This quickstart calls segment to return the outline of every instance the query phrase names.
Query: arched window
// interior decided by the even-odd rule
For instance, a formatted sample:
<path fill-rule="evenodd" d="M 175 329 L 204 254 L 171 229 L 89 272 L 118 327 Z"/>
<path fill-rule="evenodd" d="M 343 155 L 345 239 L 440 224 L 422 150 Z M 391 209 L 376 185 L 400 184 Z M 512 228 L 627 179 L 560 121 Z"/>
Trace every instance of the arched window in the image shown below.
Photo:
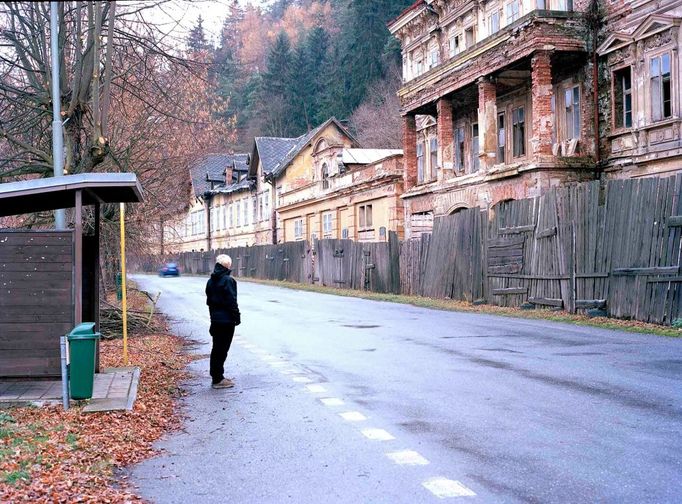
<path fill-rule="evenodd" d="M 327 163 L 323 163 L 321 170 L 321 174 L 322 184 L 323 189 L 328 189 L 329 187 L 329 169 Z"/>

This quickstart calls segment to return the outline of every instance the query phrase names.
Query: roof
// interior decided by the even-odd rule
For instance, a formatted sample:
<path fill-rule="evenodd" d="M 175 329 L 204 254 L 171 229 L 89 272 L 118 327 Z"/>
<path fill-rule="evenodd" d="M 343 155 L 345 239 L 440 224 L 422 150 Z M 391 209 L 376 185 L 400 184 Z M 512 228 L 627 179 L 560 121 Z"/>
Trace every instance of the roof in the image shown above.
<path fill-rule="evenodd" d="M 249 165 L 249 154 L 244 153 L 242 154 L 232 154 L 234 164 L 233 167 L 234 171 L 244 172 L 248 171 Z"/>
<path fill-rule="evenodd" d="M 5 216 L 75 207 L 75 195 L 78 190 L 82 191 L 82 201 L 85 206 L 99 203 L 143 202 L 143 192 L 135 174 L 131 173 L 87 173 L 81 174 L 21 181 L 0 184 L 0 217 Z"/>
<path fill-rule="evenodd" d="M 295 146 L 300 138 L 260 137 L 255 138 L 255 148 L 262 164 L 262 169 L 264 174 L 270 174 L 280 163 Z"/>
<path fill-rule="evenodd" d="M 426 4 L 425 0 L 416 0 L 413 4 L 404 9 L 400 14 L 393 19 L 388 22 L 387 25 L 389 27 L 389 31 L 400 20 L 409 13 L 413 11 Z"/>
<path fill-rule="evenodd" d="M 346 135 L 357 145 L 357 142 L 347 129 L 334 117 L 332 117 L 308 133 L 297 138 L 295 143 L 288 153 L 285 156 L 270 173 L 274 177 L 279 177 L 289 165 L 296 157 L 313 139 L 317 134 L 331 124 L 335 124 L 340 131 Z"/>
<path fill-rule="evenodd" d="M 248 157 L 246 154 L 208 154 L 196 160 L 190 168 L 190 174 L 195 197 L 199 197 L 211 189 L 213 185 L 207 180 L 207 176 L 211 181 L 217 181 L 222 184 L 225 183 L 225 172 L 228 167 L 236 165 L 241 166 L 246 164 Z"/>
<path fill-rule="evenodd" d="M 403 154 L 403 151 L 399 149 L 366 149 L 352 148 L 350 149 L 343 149 L 341 156 L 341 162 L 346 165 L 359 164 L 371 164 L 393 156 L 399 156 Z"/>
<path fill-rule="evenodd" d="M 210 194 L 228 194 L 252 189 L 253 183 L 249 178 L 244 178 L 237 182 L 233 183 L 229 185 L 221 185 L 210 191 L 209 190 Z"/>

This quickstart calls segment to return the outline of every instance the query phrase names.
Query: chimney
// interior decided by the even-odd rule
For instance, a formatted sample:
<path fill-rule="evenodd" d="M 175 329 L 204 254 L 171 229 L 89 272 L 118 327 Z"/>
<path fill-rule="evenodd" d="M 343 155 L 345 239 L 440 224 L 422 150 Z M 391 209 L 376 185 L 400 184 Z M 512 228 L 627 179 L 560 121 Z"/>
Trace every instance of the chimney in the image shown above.
<path fill-rule="evenodd" d="M 233 180 L 233 165 L 228 165 L 225 171 L 225 185 L 228 186 L 232 184 Z"/>

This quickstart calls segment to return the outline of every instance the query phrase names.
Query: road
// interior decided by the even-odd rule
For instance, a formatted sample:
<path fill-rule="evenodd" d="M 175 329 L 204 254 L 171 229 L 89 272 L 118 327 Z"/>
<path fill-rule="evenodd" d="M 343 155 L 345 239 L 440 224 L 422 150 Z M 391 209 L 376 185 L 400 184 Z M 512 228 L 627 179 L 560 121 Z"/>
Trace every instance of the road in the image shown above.
<path fill-rule="evenodd" d="M 429 503 L 438 501 L 572 503 L 587 502 L 680 503 L 682 487 L 682 340 L 547 322 L 468 313 L 446 312 L 390 303 L 340 297 L 239 282 L 239 302 L 243 316 L 226 368 L 238 385 L 232 390 L 211 390 L 207 359 L 197 360 L 184 407 L 188 416 L 185 429 L 158 444 L 164 453 L 136 467 L 130 477 L 142 496 L 158 503 Z M 136 276 L 135 281 L 148 291 L 161 291 L 160 309 L 172 318 L 176 333 L 201 341 L 200 354 L 210 350 L 203 278 Z"/>

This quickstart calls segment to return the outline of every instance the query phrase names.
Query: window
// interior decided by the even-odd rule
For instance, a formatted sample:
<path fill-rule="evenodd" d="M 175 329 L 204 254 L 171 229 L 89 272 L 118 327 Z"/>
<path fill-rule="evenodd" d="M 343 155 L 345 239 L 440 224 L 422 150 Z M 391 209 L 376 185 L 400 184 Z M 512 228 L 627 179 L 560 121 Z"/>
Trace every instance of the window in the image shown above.
<path fill-rule="evenodd" d="M 465 30 L 465 39 L 466 47 L 467 49 L 475 45 L 475 40 L 474 29 L 475 28 L 471 27 Z"/>
<path fill-rule="evenodd" d="M 264 200 L 264 193 L 259 194 L 258 213 L 259 219 L 260 221 L 264 220 L 264 214 L 263 210 Z"/>
<path fill-rule="evenodd" d="M 507 24 L 510 24 L 519 19 L 521 13 L 520 10 L 520 0 L 511 0 L 506 6 L 506 12 Z"/>
<path fill-rule="evenodd" d="M 650 81 L 652 112 L 652 117 L 655 122 L 672 116 L 671 97 L 671 61 L 669 53 L 655 57 L 650 60 Z"/>
<path fill-rule="evenodd" d="M 322 188 L 325 189 L 329 189 L 329 171 L 327 163 L 323 163 L 321 170 Z"/>
<path fill-rule="evenodd" d="M 565 118 L 565 130 L 564 139 L 567 140 L 576 139 L 580 138 L 580 95 L 579 86 L 575 86 L 564 90 Z"/>
<path fill-rule="evenodd" d="M 417 54 L 416 56 L 415 54 L 415 75 L 418 76 L 422 74 L 423 72 L 423 59 L 421 54 Z"/>
<path fill-rule="evenodd" d="M 386 227 L 383 227 L 383 226 L 379 228 L 379 236 L 380 240 L 384 240 L 386 239 L 387 231 Z"/>
<path fill-rule="evenodd" d="M 480 166 L 479 149 L 479 127 L 477 123 L 472 125 L 471 155 L 471 172 L 477 172 Z"/>
<path fill-rule="evenodd" d="M 227 229 L 228 227 L 228 219 L 227 215 L 228 211 L 228 204 L 224 204 L 226 205 L 223 205 L 223 229 Z"/>
<path fill-rule="evenodd" d="M 332 227 L 332 214 L 333 213 L 330 212 L 323 214 L 323 236 L 324 238 L 328 238 L 332 237 L 333 228 Z"/>
<path fill-rule="evenodd" d="M 203 235 L 206 231 L 206 214 L 204 209 L 198 211 L 198 233 Z"/>
<path fill-rule="evenodd" d="M 368 205 L 363 205 L 359 206 L 359 211 L 358 215 L 359 219 L 359 227 L 362 231 L 362 229 L 367 229 L 372 227 L 372 204 Z"/>
<path fill-rule="evenodd" d="M 497 163 L 506 163 L 506 136 L 505 113 L 503 112 L 498 114 L 497 127 L 498 134 L 497 147 Z"/>
<path fill-rule="evenodd" d="M 526 143 L 525 134 L 525 112 L 524 107 L 519 107 L 512 110 L 512 123 L 513 157 L 525 156 L 525 147 Z"/>
<path fill-rule="evenodd" d="M 269 198 L 269 189 L 267 189 L 264 193 L 264 220 L 269 220 L 270 218 Z"/>
<path fill-rule="evenodd" d="M 438 143 L 437 138 L 433 137 L 430 140 L 430 174 L 431 180 L 437 180 L 438 158 Z"/>
<path fill-rule="evenodd" d="M 342 231 L 342 239 L 348 239 L 349 237 L 349 230 L 347 228 L 343 228 Z"/>
<path fill-rule="evenodd" d="M 417 145 L 417 183 L 424 183 L 424 144 L 421 140 Z"/>
<path fill-rule="evenodd" d="M 617 128 L 632 128 L 632 123 L 633 105 L 632 90 L 631 67 L 627 67 L 614 72 L 612 81 L 614 86 L 613 91 L 613 103 L 614 125 Z"/>
<path fill-rule="evenodd" d="M 237 201 L 236 204 L 236 226 L 240 227 L 241 225 L 241 201 Z"/>
<path fill-rule="evenodd" d="M 500 30 L 500 25 L 501 11 L 497 10 L 490 14 L 488 21 L 489 35 L 496 33 Z"/>
<path fill-rule="evenodd" d="M 232 228 L 234 224 L 233 211 L 233 206 L 235 206 L 231 203 L 229 204 L 228 217 L 228 224 L 229 228 Z"/>
<path fill-rule="evenodd" d="M 209 209 L 210 225 L 210 230 L 212 233 L 215 229 L 216 219 L 215 217 L 216 213 L 216 208 L 213 207 Z"/>
<path fill-rule="evenodd" d="M 249 202 L 248 198 L 244 198 L 243 201 L 243 222 L 244 226 L 248 226 L 249 224 L 249 215 L 248 210 Z"/>
<path fill-rule="evenodd" d="M 449 40 L 449 42 L 450 56 L 454 56 L 460 52 L 460 39 L 459 35 L 452 35 Z"/>
<path fill-rule="evenodd" d="M 455 169 L 462 172 L 464 168 L 465 150 L 464 142 L 465 138 L 464 128 L 455 128 Z"/>
<path fill-rule="evenodd" d="M 257 196 L 254 195 L 252 198 L 252 224 L 256 224 L 258 221 L 258 217 L 257 212 L 258 210 L 257 205 Z"/>
<path fill-rule="evenodd" d="M 537 9 L 544 10 L 547 8 L 546 1 L 547 0 L 537 0 Z"/>
<path fill-rule="evenodd" d="M 438 65 L 439 61 L 438 46 L 434 47 L 430 50 L 429 61 L 429 68 L 433 68 Z"/>
<path fill-rule="evenodd" d="M 556 0 L 556 10 L 568 11 L 572 11 L 573 9 L 573 1 L 571 0 Z"/>
<path fill-rule="evenodd" d="M 303 237 L 303 219 L 298 219 L 294 221 L 294 236 L 295 240 L 301 240 Z"/>

